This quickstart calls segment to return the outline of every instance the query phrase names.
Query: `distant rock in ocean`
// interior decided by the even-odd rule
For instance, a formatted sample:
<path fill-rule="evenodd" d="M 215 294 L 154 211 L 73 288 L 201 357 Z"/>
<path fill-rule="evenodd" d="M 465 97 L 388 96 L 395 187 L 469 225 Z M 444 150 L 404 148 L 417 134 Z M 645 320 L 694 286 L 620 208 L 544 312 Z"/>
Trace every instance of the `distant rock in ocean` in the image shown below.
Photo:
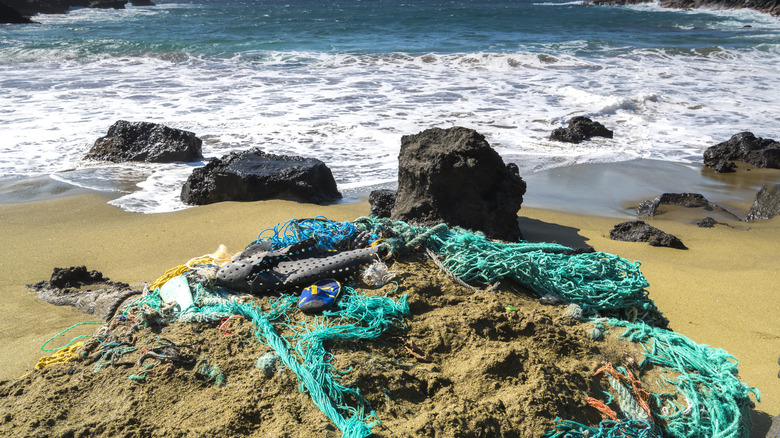
<path fill-rule="evenodd" d="M 131 122 L 120 120 L 113 124 L 108 130 L 107 135 L 96 140 L 93 146 L 83 159 L 116 162 L 138 161 L 162 163 L 171 162 L 190 162 L 202 159 L 202 140 L 195 136 L 192 132 L 168 127 L 164 125 L 147 122 Z"/>
<path fill-rule="evenodd" d="M 566 128 L 557 128 L 550 134 L 550 140 L 573 143 L 578 143 L 596 136 L 608 138 L 613 138 L 613 131 L 608 129 L 600 123 L 594 121 L 587 117 L 579 116 L 571 119 Z"/>
<path fill-rule="evenodd" d="M 36 23 L 33 21 L 19 12 L 19 11 L 4 4 L 5 3 L 0 2 L 0 24 L 25 24 Z"/>
<path fill-rule="evenodd" d="M 753 9 L 762 12 L 768 13 L 775 16 L 780 15 L 780 3 L 775 0 L 659 0 L 659 5 L 666 8 L 691 9 L 702 7 L 729 9 Z M 603 6 L 626 5 L 632 5 L 646 3 L 652 3 L 657 0 L 589 0 L 582 3 Z"/>
<path fill-rule="evenodd" d="M 126 0 L 2 0 L 0 3 L 0 23 L 34 23 L 34 21 L 2 21 L 6 16 L 6 9 L 14 11 L 20 16 L 28 18 L 37 14 L 64 14 L 71 8 L 125 9 Z M 129 0 L 133 6 L 154 6 L 155 4 L 150 0 Z"/>
<path fill-rule="evenodd" d="M 759 168 L 780 168 L 780 142 L 755 136 L 750 132 L 742 132 L 732 136 L 729 140 L 710 147 L 703 154 L 704 164 L 720 172 L 733 172 L 737 166 L 732 161 L 740 161 Z"/>

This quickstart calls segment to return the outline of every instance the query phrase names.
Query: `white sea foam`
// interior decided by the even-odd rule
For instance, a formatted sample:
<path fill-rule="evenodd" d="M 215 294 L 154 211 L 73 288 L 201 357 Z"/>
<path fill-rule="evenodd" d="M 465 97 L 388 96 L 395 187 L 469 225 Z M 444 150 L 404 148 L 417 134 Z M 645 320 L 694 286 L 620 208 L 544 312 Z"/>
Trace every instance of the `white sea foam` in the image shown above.
<path fill-rule="evenodd" d="M 700 161 L 703 149 L 740 131 L 751 130 L 757 135 L 776 138 L 780 99 L 776 90 L 780 57 L 776 49 L 738 52 L 723 48 L 705 53 L 676 53 L 645 49 L 628 51 L 620 57 L 577 58 L 576 42 L 547 53 L 528 52 L 408 55 L 402 54 L 374 55 L 310 53 L 244 53 L 229 59 L 202 59 L 183 56 L 128 56 L 76 62 L 60 57 L 46 62 L 0 64 L 0 173 L 7 175 L 55 175 L 61 179 L 89 187 L 94 178 L 81 159 L 92 143 L 119 119 L 154 122 L 192 131 L 203 138 L 206 159 L 256 146 L 273 153 L 318 157 L 331 167 L 340 187 L 351 189 L 394 181 L 401 136 L 432 127 L 466 126 L 478 130 L 509 161 L 517 162 L 523 173 L 583 162 L 616 161 L 640 157 L 682 162 Z M 182 184 L 192 169 L 192 165 L 138 165 L 151 175 L 138 185 L 138 190 L 112 202 L 130 211 L 157 212 L 185 208 L 177 198 Z M 615 131 L 615 139 L 597 139 L 576 146 L 548 141 L 549 133 L 577 115 L 589 116 Z"/>

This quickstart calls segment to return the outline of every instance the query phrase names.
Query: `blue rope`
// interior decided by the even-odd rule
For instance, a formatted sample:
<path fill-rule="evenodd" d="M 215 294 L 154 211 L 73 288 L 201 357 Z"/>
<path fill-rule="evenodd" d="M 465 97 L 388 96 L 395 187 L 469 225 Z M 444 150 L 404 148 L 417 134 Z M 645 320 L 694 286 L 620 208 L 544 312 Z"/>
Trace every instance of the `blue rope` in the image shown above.
<path fill-rule="evenodd" d="M 282 224 L 277 224 L 272 228 L 268 228 L 260 232 L 253 244 L 271 240 L 273 250 L 281 248 L 309 239 L 315 239 L 319 248 L 327 250 L 337 249 L 344 242 L 357 236 L 357 230 L 355 225 L 348 221 L 341 222 L 329 220 L 323 216 L 318 216 L 313 219 L 292 219 Z M 271 232 L 272 236 L 262 237 L 267 233 Z M 377 240 L 374 235 L 373 240 Z"/>

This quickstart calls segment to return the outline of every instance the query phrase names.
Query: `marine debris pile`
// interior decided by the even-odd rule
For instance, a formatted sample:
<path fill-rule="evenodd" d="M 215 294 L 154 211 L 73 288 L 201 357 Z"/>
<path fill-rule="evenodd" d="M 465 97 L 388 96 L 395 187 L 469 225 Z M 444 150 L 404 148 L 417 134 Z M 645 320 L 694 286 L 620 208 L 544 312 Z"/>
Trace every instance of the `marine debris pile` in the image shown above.
<path fill-rule="evenodd" d="M 721 350 L 707 347 L 666 329 L 667 322 L 649 297 L 639 263 L 601 252 L 585 252 L 557 244 L 495 241 L 477 233 L 443 224 L 425 228 L 370 216 L 340 223 L 320 217 L 290 221 L 262 232 L 243 252 L 231 256 L 225 248 L 170 269 L 138 298 L 84 340 L 67 344 L 20 380 L 0 384 L 4 417 L 0 418 L 0 433 L 11 430 L 30 436 L 49 429 L 59 434 L 106 436 L 118 433 L 175 436 L 221 433 L 230 436 L 396 436 L 697 437 L 749 437 L 751 392 L 758 401 L 759 392 L 738 380 L 736 359 Z"/>

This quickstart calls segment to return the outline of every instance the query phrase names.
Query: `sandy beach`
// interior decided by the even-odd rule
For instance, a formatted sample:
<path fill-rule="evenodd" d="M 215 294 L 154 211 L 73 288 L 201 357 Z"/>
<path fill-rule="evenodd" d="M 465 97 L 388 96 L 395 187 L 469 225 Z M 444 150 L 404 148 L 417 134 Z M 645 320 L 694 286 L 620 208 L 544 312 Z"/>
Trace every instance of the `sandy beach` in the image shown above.
<path fill-rule="evenodd" d="M 586 245 L 642 263 L 642 270 L 650 283 L 650 297 L 670 321 L 670 328 L 698 342 L 729 351 L 739 362 L 739 375 L 744 382 L 760 389 L 762 398 L 755 411 L 753 436 L 764 437 L 772 417 L 780 413 L 780 385 L 778 359 L 780 352 L 780 305 L 777 300 L 777 261 L 780 257 L 780 218 L 749 223 L 698 209 L 668 208 L 649 223 L 682 239 L 688 250 L 651 247 L 647 244 L 611 241 L 608 230 L 630 215 L 630 207 L 658 188 L 620 181 L 617 173 L 632 181 L 632 165 L 615 165 L 569 173 L 577 182 L 562 180 L 552 173 L 530 177 L 528 200 L 519 213 L 521 228 L 527 240 L 555 242 L 573 246 Z M 150 215 L 127 213 L 106 203 L 111 197 L 98 193 L 82 193 L 27 203 L 0 204 L 0 235 L 5 245 L 0 260 L 0 347 L 0 379 L 13 379 L 29 371 L 42 353 L 39 348 L 47 339 L 74 324 L 91 319 L 70 308 L 48 305 L 29 293 L 25 285 L 49 278 L 54 267 L 85 266 L 102 272 L 113 280 L 133 284 L 153 281 L 166 270 L 199 255 L 211 253 L 222 243 L 231 251 L 240 251 L 264 229 L 289 219 L 322 215 L 334 220 L 349 220 L 369 214 L 369 204 L 365 201 L 319 206 L 283 201 L 267 201 L 248 203 L 222 203 L 169 213 Z M 734 214 L 745 216 L 758 183 L 775 177 L 776 173 L 750 172 L 720 180 L 699 169 L 662 167 L 670 173 L 659 181 L 678 176 L 677 191 L 702 192 L 713 202 L 722 203 Z M 726 224 L 709 229 L 696 227 L 695 221 L 709 215 Z M 64 345 L 72 336 L 92 332 L 88 329 L 71 331 L 48 346 Z M 567 184 L 588 195 L 572 198 L 573 190 L 565 188 Z M 613 188 L 608 193 L 597 187 L 601 184 Z M 603 175 L 606 168 L 613 170 L 613 175 Z M 646 172 L 641 179 L 652 179 Z"/>

